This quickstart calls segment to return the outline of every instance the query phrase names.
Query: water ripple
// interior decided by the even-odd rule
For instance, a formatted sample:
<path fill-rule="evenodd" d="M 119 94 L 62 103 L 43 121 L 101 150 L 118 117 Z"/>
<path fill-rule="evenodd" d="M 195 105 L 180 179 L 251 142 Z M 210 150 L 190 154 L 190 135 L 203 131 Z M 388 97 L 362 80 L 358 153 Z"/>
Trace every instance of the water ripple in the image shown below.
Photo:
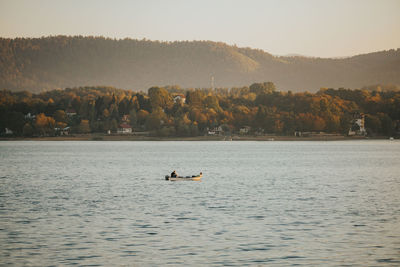
<path fill-rule="evenodd" d="M 294 265 L 311 266 L 396 266 L 400 264 L 400 207 L 400 165 L 400 144 L 380 142 L 349 142 L 228 142 L 131 142 L 0 142 L 0 265 L 21 266 L 53 266 L 66 265 L 89 266 L 160 266 L 168 264 L 186 266 L 265 266 L 269 265 L 288 266 Z M 161 179 L 174 168 L 185 175 L 204 171 L 203 182 L 169 182 Z"/>

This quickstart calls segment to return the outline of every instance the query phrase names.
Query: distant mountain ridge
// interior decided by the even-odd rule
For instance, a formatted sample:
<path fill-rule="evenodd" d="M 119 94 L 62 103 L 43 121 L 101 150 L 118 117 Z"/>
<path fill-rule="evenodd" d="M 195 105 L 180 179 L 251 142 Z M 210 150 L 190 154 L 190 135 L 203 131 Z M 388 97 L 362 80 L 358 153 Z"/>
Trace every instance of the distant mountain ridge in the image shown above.
<path fill-rule="evenodd" d="M 179 85 L 186 88 L 211 87 L 211 77 L 214 77 L 216 87 L 246 86 L 255 82 L 273 81 L 279 90 L 307 91 L 315 91 L 322 87 L 339 88 L 337 87 L 356 88 L 374 84 L 387 84 L 400 85 L 400 49 L 377 52 L 345 58 L 315 58 L 295 56 L 274 56 L 262 50 L 232 46 L 220 42 L 200 41 L 165 42 L 143 40 L 123 39 L 119 40 L 101 37 L 61 36 L 38 38 L 20 38 L 12 39 L 0 38 L 0 89 L 38 91 L 51 89 L 91 85 L 108 85 L 126 89 L 143 90 L 155 85 Z"/>

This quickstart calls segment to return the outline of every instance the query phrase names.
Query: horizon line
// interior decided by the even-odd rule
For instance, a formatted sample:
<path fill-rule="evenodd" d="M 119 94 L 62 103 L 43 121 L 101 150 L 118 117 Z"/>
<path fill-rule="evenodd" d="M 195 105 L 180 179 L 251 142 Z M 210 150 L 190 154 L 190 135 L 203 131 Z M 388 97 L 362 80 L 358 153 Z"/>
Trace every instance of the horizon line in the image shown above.
<path fill-rule="evenodd" d="M 128 40 L 157 42 L 169 44 L 169 43 L 200 42 L 205 42 L 220 43 L 224 44 L 228 46 L 239 48 L 247 48 L 255 50 L 260 50 L 275 57 L 297 58 L 295 57 L 303 58 L 326 59 L 343 59 L 350 58 L 362 55 L 389 51 L 394 50 L 399 50 L 400 47 L 386 49 L 373 51 L 346 56 L 339 56 L 329 57 L 315 56 L 305 55 L 298 53 L 288 53 L 284 55 L 274 54 L 265 49 L 252 47 L 248 46 L 239 46 L 235 43 L 231 44 L 227 42 L 222 41 L 208 40 L 199 40 L 195 39 L 191 40 L 175 40 L 171 41 L 167 40 L 163 40 L 149 39 L 145 37 L 141 39 L 137 38 L 129 37 L 120 38 L 116 37 L 111 37 L 100 35 L 79 35 L 81 34 L 74 35 L 57 34 L 53 35 L 43 35 L 39 37 L 26 36 L 20 37 L 6 37 L 0 36 L 0 38 L 7 39 L 36 39 L 58 37 L 65 37 L 72 38 L 76 37 L 91 38 L 101 38 L 113 40 L 118 41 Z"/>

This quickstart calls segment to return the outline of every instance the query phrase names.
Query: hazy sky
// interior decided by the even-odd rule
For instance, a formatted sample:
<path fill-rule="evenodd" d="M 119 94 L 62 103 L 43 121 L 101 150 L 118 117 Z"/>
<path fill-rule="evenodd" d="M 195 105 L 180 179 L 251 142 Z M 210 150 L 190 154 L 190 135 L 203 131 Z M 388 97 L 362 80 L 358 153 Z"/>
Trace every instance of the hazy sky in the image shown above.
<path fill-rule="evenodd" d="M 282 55 L 294 53 L 312 56 L 329 57 L 346 56 L 400 47 L 400 0 L 246 0 L 128 0 L 124 1 L 120 0 L 107 1 L 103 0 L 0 0 L 0 37 L 38 37 L 52 35 L 99 35 L 115 38 L 128 38 L 171 41 L 178 40 L 210 40 L 262 49 L 273 54 Z"/>

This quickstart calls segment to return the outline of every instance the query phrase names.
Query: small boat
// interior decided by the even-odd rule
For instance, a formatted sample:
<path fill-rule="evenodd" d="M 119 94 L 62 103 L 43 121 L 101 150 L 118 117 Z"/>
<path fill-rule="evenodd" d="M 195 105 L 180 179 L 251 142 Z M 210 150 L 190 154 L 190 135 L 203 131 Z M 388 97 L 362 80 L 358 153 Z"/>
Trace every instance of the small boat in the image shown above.
<path fill-rule="evenodd" d="M 174 181 L 200 181 L 202 177 L 202 173 L 198 174 L 200 175 L 185 176 L 171 177 L 168 175 L 165 176 L 165 180 Z"/>

